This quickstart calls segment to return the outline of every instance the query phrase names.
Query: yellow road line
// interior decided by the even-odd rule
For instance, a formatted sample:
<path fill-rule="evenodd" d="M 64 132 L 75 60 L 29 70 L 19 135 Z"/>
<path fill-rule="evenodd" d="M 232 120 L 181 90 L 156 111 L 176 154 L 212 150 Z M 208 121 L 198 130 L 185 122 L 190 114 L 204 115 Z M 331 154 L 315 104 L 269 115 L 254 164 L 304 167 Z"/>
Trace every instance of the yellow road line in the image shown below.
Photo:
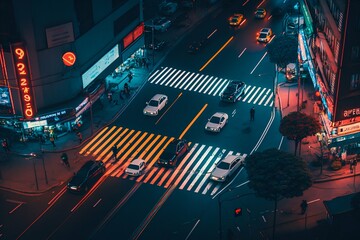
<path fill-rule="evenodd" d="M 181 134 L 179 137 L 179 139 L 183 139 L 182 138 L 194 123 L 200 115 L 201 115 L 208 105 L 209 104 L 205 104 L 202 108 L 197 114 L 194 118 L 188 125 L 185 129 Z"/>
<path fill-rule="evenodd" d="M 219 53 L 232 41 L 234 37 L 232 36 L 213 56 L 201 67 L 199 71 L 202 71 Z"/>
<path fill-rule="evenodd" d="M 182 91 L 173 102 L 166 110 L 159 118 L 156 122 L 155 125 L 157 124 L 168 111 L 174 104 L 182 95 Z"/>

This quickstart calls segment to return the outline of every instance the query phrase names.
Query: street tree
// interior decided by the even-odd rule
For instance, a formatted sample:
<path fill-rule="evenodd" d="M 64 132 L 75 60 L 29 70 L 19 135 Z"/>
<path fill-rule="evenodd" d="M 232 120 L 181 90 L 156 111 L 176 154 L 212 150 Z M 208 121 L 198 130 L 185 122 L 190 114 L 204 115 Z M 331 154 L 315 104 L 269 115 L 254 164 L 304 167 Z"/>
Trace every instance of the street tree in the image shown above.
<path fill-rule="evenodd" d="M 262 152 L 256 152 L 246 158 L 245 167 L 247 171 L 249 182 L 249 187 L 254 190 L 256 195 L 269 200 L 274 201 L 273 232 L 273 240 L 275 236 L 276 216 L 277 205 L 278 201 L 284 198 L 290 198 L 298 196 L 302 196 L 304 191 L 309 188 L 312 184 L 310 173 L 304 161 L 299 157 L 289 153 L 276 149 L 269 149 Z"/>
<path fill-rule="evenodd" d="M 270 61 L 271 62 L 275 64 L 279 67 L 281 68 L 285 68 L 287 64 L 296 62 L 297 61 L 298 53 L 297 54 L 298 46 L 297 40 L 294 36 L 279 35 L 274 38 L 267 46 L 267 51 L 269 55 Z"/>
<path fill-rule="evenodd" d="M 281 134 L 291 140 L 295 141 L 295 154 L 296 156 L 299 143 L 306 137 L 314 135 L 320 131 L 321 127 L 319 121 L 312 116 L 299 112 L 292 112 L 287 115 L 281 119 L 279 130 Z"/>

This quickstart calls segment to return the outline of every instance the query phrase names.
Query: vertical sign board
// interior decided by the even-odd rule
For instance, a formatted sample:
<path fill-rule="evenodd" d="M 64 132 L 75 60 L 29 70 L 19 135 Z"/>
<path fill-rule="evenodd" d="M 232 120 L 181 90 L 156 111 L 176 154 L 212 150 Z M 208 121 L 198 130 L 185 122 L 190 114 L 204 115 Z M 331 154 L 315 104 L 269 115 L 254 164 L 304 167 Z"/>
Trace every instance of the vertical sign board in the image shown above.
<path fill-rule="evenodd" d="M 32 119 L 36 112 L 33 96 L 33 90 L 31 84 L 28 59 L 27 52 L 24 43 L 16 43 L 11 45 L 12 53 L 14 62 L 14 66 L 18 83 L 19 88 L 22 107 L 23 117 L 26 119 Z"/>

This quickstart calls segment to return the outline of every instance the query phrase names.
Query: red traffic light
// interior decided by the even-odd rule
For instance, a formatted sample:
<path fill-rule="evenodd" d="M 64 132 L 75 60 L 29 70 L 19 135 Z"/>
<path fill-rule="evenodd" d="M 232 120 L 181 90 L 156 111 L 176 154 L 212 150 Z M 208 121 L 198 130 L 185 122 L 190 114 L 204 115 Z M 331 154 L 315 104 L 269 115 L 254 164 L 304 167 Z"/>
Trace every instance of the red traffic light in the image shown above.
<path fill-rule="evenodd" d="M 242 208 L 236 208 L 234 211 L 235 217 L 243 215 L 242 214 Z"/>

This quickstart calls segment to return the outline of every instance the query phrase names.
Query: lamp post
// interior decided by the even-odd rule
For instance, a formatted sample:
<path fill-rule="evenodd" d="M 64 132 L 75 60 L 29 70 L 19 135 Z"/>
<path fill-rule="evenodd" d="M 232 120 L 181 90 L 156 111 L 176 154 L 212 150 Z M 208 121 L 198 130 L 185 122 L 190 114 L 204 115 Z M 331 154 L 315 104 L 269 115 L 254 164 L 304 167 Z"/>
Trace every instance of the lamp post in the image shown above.
<path fill-rule="evenodd" d="M 301 83 L 300 66 L 301 61 L 299 51 L 299 45 L 300 41 L 299 37 L 300 25 L 300 3 L 298 0 L 294 7 L 297 11 L 297 28 L 298 46 L 298 60 L 297 69 L 298 85 L 297 102 L 297 110 L 299 113 L 301 109 L 300 104 L 300 95 Z"/>
<path fill-rule="evenodd" d="M 42 165 L 44 173 L 45 180 L 46 184 L 48 184 L 48 180 L 47 173 L 46 171 L 44 158 L 43 153 L 38 154 L 34 153 L 30 153 L 30 157 L 31 155 L 33 159 L 34 170 L 37 186 L 37 191 L 38 189 L 37 176 L 35 166 L 35 158 L 36 158 L 40 155 L 41 155 L 42 163 Z"/>

